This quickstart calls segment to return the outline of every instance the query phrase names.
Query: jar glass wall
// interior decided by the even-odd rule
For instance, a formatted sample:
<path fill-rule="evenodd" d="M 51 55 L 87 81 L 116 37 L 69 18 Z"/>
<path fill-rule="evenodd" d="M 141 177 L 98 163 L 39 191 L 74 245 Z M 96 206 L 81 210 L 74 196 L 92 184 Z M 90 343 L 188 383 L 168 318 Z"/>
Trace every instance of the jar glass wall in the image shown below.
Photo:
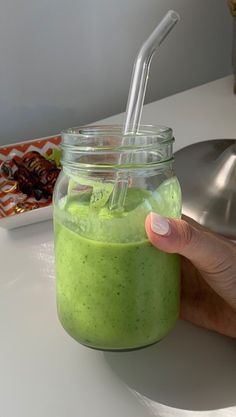
<path fill-rule="evenodd" d="M 171 129 L 160 126 L 141 126 L 138 135 L 122 136 L 122 126 L 90 126 L 70 129 L 62 133 L 63 168 L 56 185 L 54 193 L 54 219 L 56 270 L 57 303 L 59 319 L 67 332 L 75 339 L 84 345 L 103 350 L 129 350 L 151 345 L 164 337 L 174 325 L 179 313 L 179 259 L 177 255 L 160 252 L 150 244 L 145 233 L 145 217 L 152 211 L 168 217 L 179 217 L 181 213 L 181 193 L 178 181 L 173 171 L 173 137 Z M 111 203 L 114 191 L 119 192 L 119 188 L 126 192 L 123 209 L 112 207 Z"/>

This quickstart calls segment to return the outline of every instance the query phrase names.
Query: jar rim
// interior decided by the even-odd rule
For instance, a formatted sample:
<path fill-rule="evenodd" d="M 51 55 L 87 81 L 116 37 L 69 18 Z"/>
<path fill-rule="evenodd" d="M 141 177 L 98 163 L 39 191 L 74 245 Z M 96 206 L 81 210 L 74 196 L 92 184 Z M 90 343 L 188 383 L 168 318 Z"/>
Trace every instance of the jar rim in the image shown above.
<path fill-rule="evenodd" d="M 77 169 L 92 169 L 94 168 L 103 170 L 110 169 L 124 170 L 128 169 L 139 169 L 144 166 L 150 168 L 165 163 L 170 163 L 173 159 L 173 145 L 174 139 L 172 129 L 168 127 L 160 125 L 141 125 L 138 134 L 131 133 L 123 135 L 123 126 L 118 124 L 110 125 L 98 125 L 97 124 L 71 128 L 63 131 L 62 136 L 61 148 L 63 152 L 62 157 L 62 165 Z"/>
<path fill-rule="evenodd" d="M 154 145 L 153 140 L 156 140 L 155 145 L 163 145 L 174 141 L 172 129 L 163 125 L 141 124 L 138 133 L 135 134 L 131 132 L 127 134 L 123 134 L 123 126 L 120 124 L 111 124 L 101 125 L 95 124 L 93 125 L 87 125 L 69 128 L 64 130 L 61 133 L 62 139 L 61 148 L 79 149 L 82 150 L 84 148 L 91 148 L 94 146 L 90 146 L 85 141 L 91 139 L 101 140 L 110 136 L 119 140 L 121 142 L 114 145 L 114 143 L 109 146 L 106 144 L 105 149 L 112 148 L 126 149 L 133 147 L 141 149 L 140 148 L 148 146 L 148 144 L 142 146 L 141 137 L 152 140 L 152 146 Z M 98 143 L 95 145 L 96 149 L 105 148 L 103 143 L 100 147 Z M 122 143 L 121 139 L 125 138 L 126 143 Z M 138 143 L 134 143 L 134 138 L 138 139 Z M 129 140 L 133 140 L 132 144 Z"/>

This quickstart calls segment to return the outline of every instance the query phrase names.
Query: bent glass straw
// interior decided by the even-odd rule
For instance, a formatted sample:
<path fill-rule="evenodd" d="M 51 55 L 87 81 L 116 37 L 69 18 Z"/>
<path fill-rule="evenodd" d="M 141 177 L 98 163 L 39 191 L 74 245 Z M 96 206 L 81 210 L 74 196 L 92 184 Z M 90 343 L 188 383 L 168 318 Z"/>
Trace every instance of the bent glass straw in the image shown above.
<path fill-rule="evenodd" d="M 123 135 L 134 135 L 133 143 L 135 146 L 135 136 L 138 132 L 145 95 L 151 61 L 156 51 L 173 28 L 180 19 L 179 14 L 171 9 L 164 17 L 142 46 L 135 60 L 131 81 L 126 109 L 126 113 L 123 131 Z M 128 178 L 120 178 L 118 173 L 110 200 L 109 206 L 110 210 L 122 210 L 124 206 L 128 184 Z M 119 164 L 128 163 L 127 158 L 123 159 L 124 157 L 120 156 L 119 160 Z M 123 138 L 121 145 L 125 146 L 125 138 Z"/>

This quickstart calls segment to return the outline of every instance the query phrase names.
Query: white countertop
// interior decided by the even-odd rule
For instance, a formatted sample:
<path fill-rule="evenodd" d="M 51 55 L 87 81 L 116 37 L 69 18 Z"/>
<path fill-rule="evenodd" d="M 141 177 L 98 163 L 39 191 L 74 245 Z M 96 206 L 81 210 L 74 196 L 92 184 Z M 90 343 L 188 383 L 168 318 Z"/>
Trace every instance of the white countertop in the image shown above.
<path fill-rule="evenodd" d="M 236 138 L 236 97 L 233 93 L 233 77 L 229 76 L 163 99 L 144 106 L 142 122 L 149 124 L 161 124 L 172 127 L 176 140 L 175 151 L 191 143 L 211 139 Z M 104 122 L 121 123 L 125 115 L 121 114 L 104 120 Z"/>
<path fill-rule="evenodd" d="M 151 416 L 166 417 L 179 416 L 203 417 L 236 416 L 236 341 L 204 330 L 180 321 L 173 332 L 162 342 L 144 350 L 126 353 L 105 353 L 88 349 L 78 344 L 65 333 L 58 321 L 56 313 L 53 262 L 53 239 L 51 222 L 44 222 L 8 232 L 0 228 L 0 336 L 0 417 L 147 417 Z M 236 138 L 236 98 L 233 94 L 233 84 L 232 77 L 227 77 L 145 106 L 143 114 L 143 122 L 164 124 L 173 127 L 176 140 L 176 149 L 199 140 L 215 138 Z M 106 122 L 120 122 L 124 119 L 121 115 L 106 119 Z"/>

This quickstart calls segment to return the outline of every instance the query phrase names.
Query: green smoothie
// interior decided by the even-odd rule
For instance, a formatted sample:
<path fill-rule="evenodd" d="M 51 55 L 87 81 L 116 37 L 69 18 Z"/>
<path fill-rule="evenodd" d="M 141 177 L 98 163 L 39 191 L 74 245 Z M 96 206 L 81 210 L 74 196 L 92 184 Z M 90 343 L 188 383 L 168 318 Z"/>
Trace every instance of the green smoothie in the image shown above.
<path fill-rule="evenodd" d="M 57 292 L 57 301 L 59 318 L 66 331 L 76 340 L 86 345 L 100 349 L 120 350 L 137 348 L 149 345 L 163 338 L 174 325 L 179 313 L 179 259 L 177 255 L 160 252 L 148 242 L 145 232 L 144 223 L 146 215 L 152 210 L 166 215 L 179 216 L 180 204 L 178 184 L 170 180 L 161 189 L 153 192 L 136 189 L 128 189 L 124 211 L 118 214 L 109 211 L 106 203 L 101 207 L 90 203 L 95 201 L 90 192 L 74 194 L 64 199 L 54 213 Z"/>

